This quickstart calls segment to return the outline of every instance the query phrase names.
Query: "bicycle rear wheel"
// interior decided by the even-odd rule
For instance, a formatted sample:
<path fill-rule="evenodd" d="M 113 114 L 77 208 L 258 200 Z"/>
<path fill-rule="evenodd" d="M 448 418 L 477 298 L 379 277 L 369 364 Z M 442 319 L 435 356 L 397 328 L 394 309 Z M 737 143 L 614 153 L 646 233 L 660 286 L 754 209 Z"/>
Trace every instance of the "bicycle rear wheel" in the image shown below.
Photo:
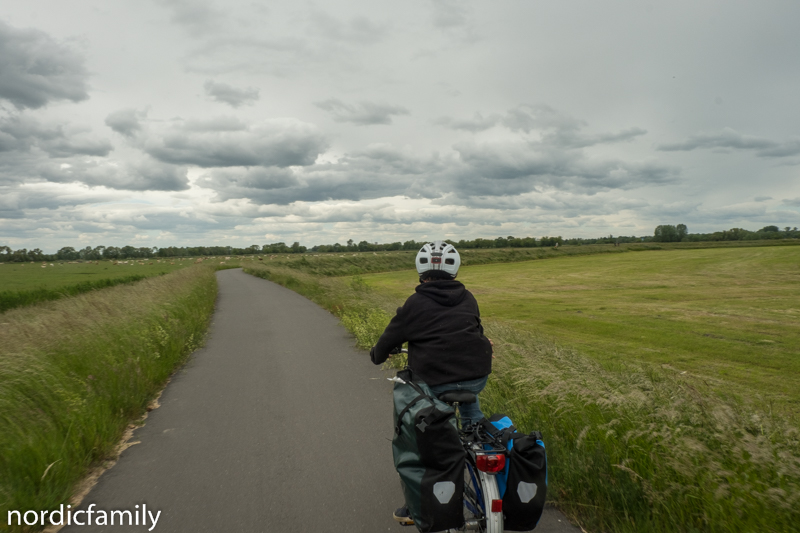
<path fill-rule="evenodd" d="M 495 477 L 479 471 L 467 461 L 464 472 L 464 514 L 465 520 L 464 531 L 477 531 L 481 533 L 503 533 L 503 519 L 502 512 L 492 512 L 492 502 L 500 499 L 499 492 Z"/>

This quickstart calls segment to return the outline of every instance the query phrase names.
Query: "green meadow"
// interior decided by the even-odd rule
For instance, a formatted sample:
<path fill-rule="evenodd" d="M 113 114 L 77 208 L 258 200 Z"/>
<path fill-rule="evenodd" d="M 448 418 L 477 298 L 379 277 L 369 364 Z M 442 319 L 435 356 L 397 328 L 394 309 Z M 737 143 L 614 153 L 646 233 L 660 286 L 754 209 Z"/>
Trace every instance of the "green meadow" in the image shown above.
<path fill-rule="evenodd" d="M 120 278 L 137 274 L 147 277 L 170 272 L 192 263 L 191 261 L 145 259 L 147 260 L 125 260 L 117 264 L 111 261 L 106 261 L 75 263 L 62 262 L 12 263 L 0 264 L 0 291 L 14 291 L 27 290 L 43 287 L 49 289 L 56 289 L 60 287 L 101 279 L 111 279 Z"/>
<path fill-rule="evenodd" d="M 637 253 L 603 254 L 514 263 L 482 265 L 462 268 L 459 278 L 477 297 L 483 316 L 551 339 L 561 345 L 573 347 L 607 366 L 620 362 L 641 361 L 674 367 L 731 387 L 745 387 L 761 393 L 778 394 L 800 406 L 800 246 L 654 251 Z M 365 275 L 362 280 L 375 291 L 399 302 L 412 293 L 417 281 L 412 271 Z"/>
<path fill-rule="evenodd" d="M 189 265 L 192 261 L 147 259 L 137 260 L 82 262 L 58 262 L 12 263 L 0 264 L 0 312 L 45 301 L 55 300 L 68 296 L 73 296 L 93 290 L 139 281 L 146 278 L 166 274 Z"/>

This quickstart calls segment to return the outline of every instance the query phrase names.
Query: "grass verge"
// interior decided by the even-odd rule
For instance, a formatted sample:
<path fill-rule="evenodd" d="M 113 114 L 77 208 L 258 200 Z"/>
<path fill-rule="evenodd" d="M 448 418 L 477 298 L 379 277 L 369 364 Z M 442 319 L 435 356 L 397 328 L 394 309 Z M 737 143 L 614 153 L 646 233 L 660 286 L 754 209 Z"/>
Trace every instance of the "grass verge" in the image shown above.
<path fill-rule="evenodd" d="M 46 510 L 69 501 L 74 486 L 93 465 L 109 456 L 129 422 L 143 414 L 148 403 L 163 386 L 171 374 L 200 343 L 206 330 L 216 297 L 216 280 L 213 267 L 198 266 L 184 269 L 165 275 L 49 303 L 10 311 L 0 316 L 3 342 L 0 346 L 0 526 L 5 524 L 8 510 Z"/>
<path fill-rule="evenodd" d="M 570 350 L 506 324 L 484 320 L 488 335 L 494 340 L 497 357 L 489 384 L 482 396 L 484 411 L 508 413 L 522 431 L 541 430 L 548 445 L 550 500 L 570 518 L 590 531 L 651 532 L 687 532 L 792 531 L 800 521 L 800 434 L 797 420 L 772 411 L 770 402 L 730 394 L 707 385 L 702 379 L 653 364 L 619 362 L 602 364 L 574 350 Z M 245 267 L 248 273 L 283 284 L 334 312 L 355 336 L 358 345 L 365 348 L 374 345 L 401 299 L 380 294 L 359 278 L 325 278 L 289 268 L 286 264 Z"/>

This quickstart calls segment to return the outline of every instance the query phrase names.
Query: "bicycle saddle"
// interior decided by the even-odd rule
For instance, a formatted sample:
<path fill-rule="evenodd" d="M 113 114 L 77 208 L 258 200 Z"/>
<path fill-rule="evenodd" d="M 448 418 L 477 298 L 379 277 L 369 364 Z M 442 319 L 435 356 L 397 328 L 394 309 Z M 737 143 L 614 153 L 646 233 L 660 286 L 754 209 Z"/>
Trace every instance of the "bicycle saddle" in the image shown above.
<path fill-rule="evenodd" d="M 468 404 L 476 402 L 477 396 L 472 392 L 464 390 L 452 390 L 450 391 L 446 391 L 438 395 L 438 399 L 448 404 L 452 404 L 456 403 L 463 404 Z"/>

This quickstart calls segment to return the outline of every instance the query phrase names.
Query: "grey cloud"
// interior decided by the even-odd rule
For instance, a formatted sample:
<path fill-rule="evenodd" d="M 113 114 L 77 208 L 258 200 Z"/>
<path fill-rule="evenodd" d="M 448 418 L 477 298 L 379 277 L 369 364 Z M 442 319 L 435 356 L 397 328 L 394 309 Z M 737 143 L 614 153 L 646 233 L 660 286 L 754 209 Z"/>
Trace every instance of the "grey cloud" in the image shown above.
<path fill-rule="evenodd" d="M 224 83 L 208 80 L 204 85 L 205 93 L 214 100 L 231 106 L 237 108 L 243 105 L 251 105 L 259 99 L 259 90 L 256 88 L 247 88 L 239 89 Z"/>
<path fill-rule="evenodd" d="M 24 217 L 26 211 L 43 209 L 54 210 L 61 208 L 70 208 L 81 205 L 119 200 L 119 193 L 111 192 L 83 191 L 77 192 L 73 190 L 56 189 L 57 185 L 50 185 L 49 187 L 23 188 L 17 186 L 5 187 L 0 186 L 0 208 L 1 218 L 13 213 L 14 218 Z M 42 217 L 37 217 L 37 224 L 42 222 Z"/>
<path fill-rule="evenodd" d="M 269 168 L 256 167 L 258 168 L 246 169 L 216 170 L 198 179 L 198 185 L 218 191 L 224 191 L 225 198 L 246 198 L 249 190 L 267 191 L 277 189 L 282 189 L 299 185 L 299 181 L 291 169 L 273 167 Z"/>
<path fill-rule="evenodd" d="M 265 72 L 281 76 L 297 71 L 304 64 L 323 64 L 328 58 L 326 51 L 314 49 L 306 38 L 290 37 L 251 38 L 250 37 L 215 37 L 192 51 L 186 57 L 187 67 L 189 71 L 216 75 L 238 71 L 253 72 Z"/>
<path fill-rule="evenodd" d="M 692 136 L 687 140 L 681 143 L 663 144 L 658 146 L 658 150 L 665 151 L 691 151 L 700 148 L 720 148 L 743 149 L 751 149 L 760 150 L 774 148 L 778 146 L 775 142 L 765 139 L 753 136 L 744 135 L 730 128 L 727 128 L 719 132 L 707 134 L 697 134 Z"/>
<path fill-rule="evenodd" d="M 690 151 L 701 148 L 712 149 L 753 150 L 757 156 L 764 158 L 780 158 L 800 155 L 800 139 L 794 139 L 782 142 L 778 142 L 760 137 L 742 134 L 730 128 L 726 128 L 718 132 L 712 133 L 702 133 L 691 136 L 688 140 L 680 143 L 662 144 L 657 149 L 663 151 Z"/>
<path fill-rule="evenodd" d="M 772 197 L 768 196 L 759 196 L 754 198 L 754 201 L 758 202 L 762 202 L 767 201 L 772 199 Z"/>
<path fill-rule="evenodd" d="M 349 155 L 334 163 L 319 163 L 307 168 L 285 170 L 274 168 L 255 170 L 235 169 L 212 172 L 198 180 L 198 185 L 216 190 L 219 201 L 234 199 L 248 199 L 258 204 L 288 204 L 299 201 L 351 200 L 355 201 L 401 195 L 418 197 L 429 195 L 438 196 L 438 187 L 426 187 L 424 177 L 442 173 L 444 169 L 442 162 L 434 157 L 422 159 L 384 145 L 374 145 L 360 152 Z"/>
<path fill-rule="evenodd" d="M 800 207 L 800 197 L 792 199 L 785 199 L 781 202 L 785 205 L 796 207 Z"/>
<path fill-rule="evenodd" d="M 433 122 L 451 129 L 467 131 L 475 133 L 489 129 L 497 125 L 502 119 L 501 115 L 493 114 L 485 117 L 481 114 L 476 112 L 472 119 L 456 119 L 449 117 L 441 117 Z"/>
<path fill-rule="evenodd" d="M 615 133 L 584 134 L 580 131 L 587 126 L 585 121 L 577 119 L 546 105 L 530 105 L 522 104 L 508 111 L 501 121 L 503 125 L 513 131 L 521 131 L 527 133 L 536 130 L 541 132 L 543 143 L 566 148 L 583 148 L 599 144 L 604 144 L 628 141 L 647 133 L 644 129 L 634 127 Z"/>
<path fill-rule="evenodd" d="M 392 115 L 410 115 L 409 110 L 403 107 L 386 104 L 382 104 L 369 102 L 361 102 L 357 104 L 347 104 L 337 99 L 330 99 L 325 101 L 315 103 L 316 106 L 330 113 L 336 122 L 349 122 L 360 125 L 392 124 Z"/>
<path fill-rule="evenodd" d="M 513 196 L 498 197 L 490 196 L 478 196 L 464 197 L 454 194 L 449 194 L 432 202 L 435 205 L 444 205 L 463 206 L 475 209 L 500 210 L 508 213 L 506 219 L 510 222 L 514 212 L 521 212 L 516 216 L 521 216 L 523 220 L 530 220 L 532 215 L 545 216 L 549 213 L 557 213 L 558 219 L 589 216 L 616 214 L 624 210 L 643 208 L 649 206 L 645 200 L 630 198 L 611 192 L 599 193 L 595 195 L 573 194 L 553 189 L 549 189 L 542 192 L 534 192 Z"/>
<path fill-rule="evenodd" d="M 185 190 L 189 188 L 186 168 L 169 165 L 154 161 L 144 161 L 136 163 L 123 165 L 117 165 L 104 161 L 79 161 L 67 166 L 57 167 L 47 167 L 42 170 L 41 175 L 50 181 L 60 183 L 68 183 L 79 182 L 93 187 L 100 186 L 114 189 L 138 191 L 152 190 L 157 191 L 176 191 Z"/>
<path fill-rule="evenodd" d="M 44 32 L 34 29 L 16 29 L 0 21 L 0 97 L 10 102 L 18 109 L 42 107 L 52 101 L 60 100 L 81 101 L 88 98 L 86 79 L 88 75 L 81 56 L 57 42 Z"/>
<path fill-rule="evenodd" d="M 771 148 L 761 150 L 756 154 L 761 157 L 768 157 L 773 158 L 787 157 L 800 155 L 800 140 L 792 140 L 781 143 Z"/>
<path fill-rule="evenodd" d="M 522 131 L 529 134 L 532 130 L 554 130 L 564 132 L 576 132 L 586 125 L 585 121 L 579 120 L 543 104 L 537 105 L 521 104 L 507 112 L 502 121 L 503 125 L 513 131 Z"/>
<path fill-rule="evenodd" d="M 519 194 L 536 190 L 541 187 L 551 187 L 561 190 L 571 190 L 591 193 L 612 189 L 628 189 L 647 185 L 668 183 L 675 180 L 678 173 L 677 169 L 653 163 L 631 163 L 615 160 L 596 160 L 585 157 L 580 152 L 542 149 L 538 146 L 526 143 L 507 145 L 463 143 L 455 146 L 466 166 L 461 170 L 457 179 L 459 196 L 480 195 L 490 196 Z"/>
<path fill-rule="evenodd" d="M 646 134 L 647 130 L 635 127 L 631 127 L 618 133 L 606 133 L 585 135 L 573 134 L 562 134 L 560 131 L 553 135 L 549 135 L 545 137 L 546 141 L 562 146 L 574 148 L 580 148 L 592 146 L 600 144 L 608 144 L 629 141 L 635 138 Z"/>
<path fill-rule="evenodd" d="M 289 204 L 296 201 L 361 200 L 399 196 L 434 199 L 453 196 L 464 199 L 480 196 L 488 198 L 508 197 L 544 190 L 551 190 L 590 195 L 612 190 L 629 189 L 672 182 L 677 179 L 678 169 L 654 163 L 591 159 L 573 150 L 544 149 L 540 146 L 520 142 L 511 144 L 483 144 L 465 143 L 455 146 L 456 155 L 444 157 L 435 154 L 426 158 L 386 145 L 372 145 L 363 150 L 351 153 L 334 162 L 319 163 L 299 169 L 266 169 L 258 172 L 241 169 L 209 173 L 197 184 L 217 191 L 217 200 L 248 199 L 258 204 Z"/>
<path fill-rule="evenodd" d="M 373 44 L 381 40 L 385 37 L 387 30 L 387 26 L 377 24 L 364 17 L 355 17 L 346 22 L 337 19 L 326 13 L 315 13 L 311 18 L 315 35 L 321 35 L 331 40 L 359 44 Z"/>
<path fill-rule="evenodd" d="M 109 114 L 105 120 L 105 124 L 114 131 L 128 137 L 132 137 L 139 133 L 142 129 L 141 119 L 146 118 L 146 112 L 141 112 L 134 109 L 125 109 Z"/>
<path fill-rule="evenodd" d="M 65 131 L 64 127 L 60 125 L 51 127 L 45 126 L 33 118 L 23 115 L 11 115 L 0 118 L 0 152 L 21 151 L 28 151 L 35 146 L 47 153 L 51 157 L 63 158 L 78 155 L 107 156 L 114 147 L 107 141 L 88 138 L 81 131 Z"/>
<path fill-rule="evenodd" d="M 70 136 L 65 136 L 55 140 L 43 143 L 40 145 L 51 157 L 58 158 L 66 158 L 78 155 L 85 155 L 103 157 L 107 156 L 114 148 L 108 141 L 93 139 L 83 139 Z"/>
<path fill-rule="evenodd" d="M 541 133 L 542 143 L 568 148 L 582 148 L 596 145 L 629 141 L 648 132 L 642 128 L 634 127 L 615 133 L 584 134 L 580 131 L 587 125 L 584 121 L 578 120 L 547 105 L 531 105 L 523 104 L 507 111 L 504 115 L 492 114 L 485 117 L 477 112 L 473 119 L 456 119 L 449 117 L 438 118 L 435 123 L 452 129 L 468 131 L 475 133 L 501 125 L 515 132 L 530 133 L 536 131 Z"/>
<path fill-rule="evenodd" d="M 226 15 L 225 11 L 215 8 L 212 3 L 206 0 L 160 0 L 161 4 L 171 9 L 172 13 L 171 21 L 181 26 L 191 35 L 195 37 L 201 37 L 219 30 L 221 21 L 225 19 Z"/>
<path fill-rule="evenodd" d="M 202 167 L 269 166 L 283 167 L 312 164 L 320 153 L 327 148 L 327 140 L 315 126 L 292 119 L 279 119 L 266 121 L 254 126 L 242 123 L 236 119 L 222 119 L 208 121 L 179 122 L 162 132 L 157 133 L 144 142 L 144 150 L 153 157 L 167 163 L 194 165 Z"/>
<path fill-rule="evenodd" d="M 447 29 L 465 26 L 468 21 L 468 11 L 462 2 L 454 0 L 432 0 L 433 14 L 433 22 L 436 27 Z"/>

